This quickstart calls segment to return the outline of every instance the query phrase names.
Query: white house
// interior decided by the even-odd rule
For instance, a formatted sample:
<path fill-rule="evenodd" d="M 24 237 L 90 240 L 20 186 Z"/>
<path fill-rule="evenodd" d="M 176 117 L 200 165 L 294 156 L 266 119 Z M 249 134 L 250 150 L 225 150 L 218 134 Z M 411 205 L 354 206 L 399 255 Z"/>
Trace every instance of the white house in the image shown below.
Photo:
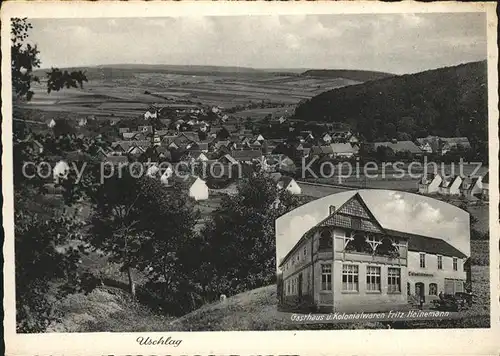
<path fill-rule="evenodd" d="M 173 170 L 172 169 L 170 166 L 167 166 L 164 171 L 160 178 L 160 182 L 165 185 L 169 185 L 170 183 L 170 178 L 171 178 L 173 174 Z"/>
<path fill-rule="evenodd" d="M 441 183 L 442 183 L 442 177 L 438 174 L 426 174 L 428 175 L 422 177 L 419 183 L 418 188 L 419 193 L 424 194 L 428 194 L 435 193 L 439 192 L 439 188 Z"/>
<path fill-rule="evenodd" d="M 470 199 L 482 194 L 482 177 L 480 176 L 478 177 L 472 177 L 474 178 L 468 177 L 463 179 L 460 188 L 461 195 L 465 197 Z"/>
<path fill-rule="evenodd" d="M 331 138 L 330 134 L 326 133 L 322 136 L 322 140 L 326 143 L 330 143 L 332 140 L 332 136 Z"/>
<path fill-rule="evenodd" d="M 62 161 L 57 162 L 53 169 L 53 175 L 54 181 L 55 183 L 59 183 L 60 181 L 65 179 L 69 173 L 70 169 L 70 168 L 67 162 L 60 160 Z"/>
<path fill-rule="evenodd" d="M 449 177 L 444 177 L 440 185 L 439 189 L 439 193 L 443 195 L 460 195 L 460 187 L 462 183 L 462 178 L 459 176 L 451 176 Z"/>
<path fill-rule="evenodd" d="M 86 126 L 88 122 L 86 118 L 82 118 L 78 121 L 78 125 L 81 127 Z"/>
<path fill-rule="evenodd" d="M 482 179 L 482 195 L 484 200 L 489 200 L 489 172 L 487 172 L 485 176 Z"/>
<path fill-rule="evenodd" d="M 265 141 L 265 138 L 260 134 L 258 135 L 254 138 L 254 141 Z"/>
<path fill-rule="evenodd" d="M 189 196 L 197 201 L 204 200 L 208 199 L 209 195 L 209 189 L 205 181 L 198 177 L 190 175 L 191 176 L 177 176 L 173 177 L 173 180 L 182 186 L 183 189 L 187 190 Z"/>
<path fill-rule="evenodd" d="M 331 148 L 334 157 L 345 158 L 349 158 L 354 156 L 358 154 L 360 148 L 356 145 L 353 146 L 351 143 L 334 143 L 329 145 Z"/>
<path fill-rule="evenodd" d="M 359 141 L 359 140 L 355 135 L 351 135 L 351 136 L 348 141 L 349 143 L 354 144 L 358 143 Z"/>
<path fill-rule="evenodd" d="M 301 194 L 301 188 L 293 178 L 286 176 L 282 176 L 277 182 L 277 186 L 279 190 L 283 189 L 294 195 L 298 195 Z"/>
<path fill-rule="evenodd" d="M 50 129 L 51 128 L 55 127 L 56 123 L 54 119 L 51 119 L 47 121 L 47 125 Z"/>
<path fill-rule="evenodd" d="M 157 164 L 155 163 L 154 163 L 150 165 L 147 170 L 146 173 L 147 176 L 152 178 L 156 177 L 158 173 L 160 170 Z"/>

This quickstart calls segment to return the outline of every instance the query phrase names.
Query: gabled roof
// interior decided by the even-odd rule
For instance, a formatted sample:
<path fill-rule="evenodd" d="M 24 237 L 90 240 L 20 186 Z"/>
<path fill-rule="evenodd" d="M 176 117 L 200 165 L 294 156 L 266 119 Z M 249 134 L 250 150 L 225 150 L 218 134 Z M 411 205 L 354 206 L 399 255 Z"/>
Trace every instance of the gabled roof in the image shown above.
<path fill-rule="evenodd" d="M 404 237 L 409 239 L 408 248 L 409 251 L 429 253 L 430 254 L 449 256 L 451 257 L 466 258 L 467 256 L 457 249 L 442 239 L 436 238 L 420 235 L 403 232 L 394 230 L 387 229 L 385 230 L 388 234 L 399 237 Z"/>
<path fill-rule="evenodd" d="M 261 158 L 263 153 L 259 150 L 232 150 L 230 154 L 235 160 L 240 161 L 247 161 Z"/>
<path fill-rule="evenodd" d="M 482 183 L 490 184 L 489 183 L 489 172 L 487 172 L 482 179 Z"/>
<path fill-rule="evenodd" d="M 340 154 L 341 153 L 352 153 L 354 154 L 358 152 L 359 150 L 357 146 L 354 146 L 349 143 L 333 143 L 329 145 L 332 149 L 333 152 L 336 153 Z"/>
<path fill-rule="evenodd" d="M 440 187 L 446 188 L 451 186 L 458 180 L 462 178 L 459 176 L 449 176 L 447 177 L 443 177 L 443 179 L 440 185 Z"/>
<path fill-rule="evenodd" d="M 410 141 L 398 141 L 394 142 L 375 142 L 374 145 L 375 150 L 379 147 L 383 146 L 391 148 L 394 152 L 399 152 L 408 151 L 412 153 L 422 153 L 422 151 L 414 142 Z"/>
<path fill-rule="evenodd" d="M 436 179 L 438 175 L 433 173 L 428 173 L 427 175 L 423 175 L 420 181 L 420 184 L 429 184 L 434 181 L 435 177 Z"/>
<path fill-rule="evenodd" d="M 189 189 L 198 179 L 202 180 L 199 177 L 192 175 L 183 176 L 174 174 L 172 177 L 173 181 L 178 184 L 180 185 L 184 188 Z"/>
<path fill-rule="evenodd" d="M 115 164 L 124 163 L 128 163 L 128 157 L 126 156 L 104 156 L 102 160 L 103 162 L 107 162 Z"/>
<path fill-rule="evenodd" d="M 122 132 L 123 139 L 131 139 L 135 137 L 138 133 L 139 132 Z"/>
<path fill-rule="evenodd" d="M 465 147 L 465 148 L 469 148 L 470 147 L 470 143 L 467 137 L 451 137 L 449 138 L 441 137 L 440 140 L 452 146 L 461 145 Z"/>
<path fill-rule="evenodd" d="M 220 158 L 224 158 L 232 164 L 236 164 L 239 162 L 233 158 L 230 154 L 227 154 Z"/>

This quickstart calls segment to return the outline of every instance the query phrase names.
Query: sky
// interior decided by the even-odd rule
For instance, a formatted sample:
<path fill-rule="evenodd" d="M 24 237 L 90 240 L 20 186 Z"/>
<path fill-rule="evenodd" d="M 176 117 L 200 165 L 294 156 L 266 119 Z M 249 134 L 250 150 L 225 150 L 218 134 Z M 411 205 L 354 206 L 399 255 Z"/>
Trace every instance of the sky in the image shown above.
<path fill-rule="evenodd" d="M 484 13 L 422 13 L 418 14 L 378 14 L 258 16 L 180 17 L 145 18 L 53 19 L 30 19 L 33 27 L 30 33 L 30 41 L 37 44 L 41 54 L 42 68 L 56 67 L 72 67 L 111 64 L 159 64 L 237 66 L 259 68 L 284 68 L 351 69 L 373 70 L 399 74 L 409 73 L 486 59 L 486 17 Z"/>
<path fill-rule="evenodd" d="M 370 210 L 383 228 L 433 237 L 442 238 L 467 255 L 470 255 L 470 230 L 468 213 L 450 204 L 431 198 L 416 194 L 389 190 L 359 190 L 333 194 L 301 206 L 276 220 L 276 239 L 277 263 L 291 250 L 300 239 L 302 235 L 329 215 L 329 206 L 332 205 L 338 208 L 358 192 Z"/>

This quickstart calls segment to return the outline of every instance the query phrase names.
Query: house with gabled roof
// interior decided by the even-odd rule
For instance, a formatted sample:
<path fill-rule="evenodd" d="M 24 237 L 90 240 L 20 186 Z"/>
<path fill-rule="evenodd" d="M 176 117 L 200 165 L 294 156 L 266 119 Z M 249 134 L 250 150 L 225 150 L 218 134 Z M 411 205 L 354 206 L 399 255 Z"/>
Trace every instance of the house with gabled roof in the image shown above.
<path fill-rule="evenodd" d="M 52 128 L 56 126 L 56 121 L 53 119 L 48 119 L 50 120 L 46 120 L 46 125 L 50 128 Z"/>
<path fill-rule="evenodd" d="M 246 149 L 242 150 L 232 150 L 230 154 L 232 158 L 233 158 L 240 163 L 251 163 L 256 162 L 263 159 L 262 158 L 263 156 L 261 150 Z"/>
<path fill-rule="evenodd" d="M 166 185 L 176 185 L 180 186 L 183 190 L 187 192 L 188 196 L 192 198 L 197 201 L 204 200 L 208 199 L 209 195 L 209 189 L 204 180 L 199 177 L 192 175 L 180 176 L 182 175 L 173 175 L 170 179 L 171 183 Z"/>
<path fill-rule="evenodd" d="M 439 192 L 439 188 L 442 181 L 442 178 L 439 174 L 435 174 L 431 173 L 429 174 L 423 175 L 418 184 L 418 192 L 421 194 L 428 194 L 437 193 Z"/>
<path fill-rule="evenodd" d="M 467 137 L 449 137 L 451 138 L 440 137 L 439 139 L 441 143 L 440 149 L 441 151 L 442 156 L 451 150 L 460 147 L 467 150 L 472 148 L 469 141 Z"/>
<path fill-rule="evenodd" d="M 480 176 L 476 177 L 464 177 L 462 180 L 460 187 L 459 186 L 460 194 L 464 197 L 469 199 L 473 199 L 476 198 L 482 194 L 482 178 L 483 177 Z"/>
<path fill-rule="evenodd" d="M 153 126 L 151 125 L 140 125 L 137 130 L 138 132 L 147 133 L 152 133 L 153 131 Z"/>
<path fill-rule="evenodd" d="M 402 141 L 392 140 L 394 141 L 380 142 L 374 142 L 373 146 L 375 150 L 380 147 L 387 147 L 391 149 L 396 153 L 401 152 L 409 152 L 415 155 L 420 155 L 424 153 L 422 151 L 414 142 L 410 141 Z"/>
<path fill-rule="evenodd" d="M 324 204 L 324 218 L 306 231 L 279 262 L 282 279 L 279 288 L 280 304 L 286 307 L 307 307 L 326 312 L 381 312 L 410 309 L 409 299 L 422 301 L 424 305 L 429 305 L 431 301 L 438 298 L 439 293 L 452 294 L 464 291 L 467 278 L 466 263 L 468 255 L 443 238 L 415 234 L 387 228 L 377 219 L 358 190 L 348 197 L 338 206 Z M 470 236 L 466 243 L 470 245 Z"/>
<path fill-rule="evenodd" d="M 123 132 L 122 134 L 122 138 L 125 140 L 130 140 L 134 139 L 134 138 L 138 132 L 130 132 L 126 131 L 128 132 Z"/>
<path fill-rule="evenodd" d="M 460 189 L 460 187 L 462 183 L 462 179 L 461 177 L 457 175 L 458 176 L 451 176 L 443 177 L 442 181 L 439 187 L 439 193 L 443 195 L 459 195 L 461 194 Z"/>
<path fill-rule="evenodd" d="M 218 161 L 222 163 L 223 164 L 229 164 L 233 165 L 238 164 L 238 161 L 229 154 L 226 154 L 222 156 Z"/>
<path fill-rule="evenodd" d="M 352 145 L 351 143 L 333 143 L 329 145 L 331 148 L 333 153 L 333 157 L 342 158 L 350 158 L 355 156 L 358 155 L 359 149 L 360 148 L 356 145 Z"/>
<path fill-rule="evenodd" d="M 276 183 L 278 190 L 284 190 L 288 192 L 293 195 L 300 195 L 302 191 L 301 192 L 301 188 L 296 181 L 292 177 L 284 175 L 277 173 L 278 174 L 273 174 L 271 177 Z"/>
<path fill-rule="evenodd" d="M 482 181 L 482 196 L 484 200 L 489 200 L 489 172 L 488 172 L 483 176 Z"/>

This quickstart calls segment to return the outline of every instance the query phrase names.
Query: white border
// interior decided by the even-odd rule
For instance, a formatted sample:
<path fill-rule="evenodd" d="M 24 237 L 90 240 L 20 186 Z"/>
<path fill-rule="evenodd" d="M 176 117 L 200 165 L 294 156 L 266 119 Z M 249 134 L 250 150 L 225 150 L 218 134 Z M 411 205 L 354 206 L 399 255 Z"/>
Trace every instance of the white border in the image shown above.
<path fill-rule="evenodd" d="M 490 218 L 491 242 L 490 247 L 491 329 L 376 330 L 237 332 L 148 333 L 125 333 L 35 334 L 29 335 L 15 334 L 14 252 L 13 225 L 13 203 L 11 103 L 10 44 L 9 17 L 45 18 L 112 17 L 146 17 L 215 15 L 222 16 L 239 15 L 363 13 L 442 12 L 487 12 L 488 24 L 488 57 L 490 186 L 499 187 L 498 174 L 498 131 L 497 17 L 495 11 L 495 3 L 456 3 L 450 2 L 420 3 L 411 1 L 396 3 L 366 2 L 220 2 L 205 1 L 197 2 L 117 2 L 113 1 L 93 2 L 16 2 L 2 4 L 2 98 L 6 98 L 2 103 L 3 183 L 3 210 L 5 238 L 4 249 L 4 319 L 6 355 L 96 355 L 100 354 L 127 355 L 209 355 L 253 354 L 326 355 L 348 354 L 421 355 L 497 355 L 499 348 L 499 270 L 498 241 L 493 238 L 499 236 L 498 189 L 490 189 Z M 135 341 L 138 335 L 157 336 L 170 336 L 184 340 L 178 348 L 160 346 L 139 346 Z"/>

